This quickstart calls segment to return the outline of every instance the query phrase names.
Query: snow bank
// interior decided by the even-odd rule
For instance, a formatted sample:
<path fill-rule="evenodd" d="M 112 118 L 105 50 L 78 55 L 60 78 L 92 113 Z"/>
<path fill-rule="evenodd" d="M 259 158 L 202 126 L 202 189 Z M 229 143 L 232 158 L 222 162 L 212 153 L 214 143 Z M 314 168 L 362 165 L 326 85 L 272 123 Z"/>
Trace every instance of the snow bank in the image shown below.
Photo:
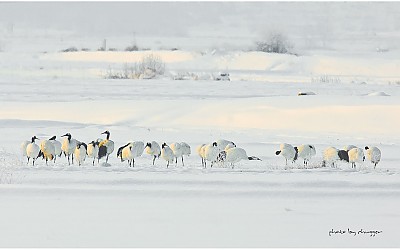
<path fill-rule="evenodd" d="M 384 92 L 381 91 L 377 92 L 369 93 L 368 96 L 391 96 L 387 94 Z"/>
<path fill-rule="evenodd" d="M 345 79 L 350 76 L 357 77 L 364 76 L 362 77 L 400 78 L 400 60 L 395 57 L 377 57 L 373 55 L 361 55 L 324 53 L 311 56 L 304 55 L 300 56 L 259 52 L 250 52 L 236 51 L 221 53 L 202 53 L 186 51 L 138 51 L 134 52 L 108 51 L 57 53 L 41 55 L 41 60 L 73 62 L 100 63 L 132 63 L 140 61 L 146 55 L 153 54 L 161 58 L 167 65 L 167 70 L 203 71 L 205 70 L 242 72 L 263 71 L 273 75 L 279 73 L 300 76 L 307 76 L 311 77 L 329 75 Z"/>

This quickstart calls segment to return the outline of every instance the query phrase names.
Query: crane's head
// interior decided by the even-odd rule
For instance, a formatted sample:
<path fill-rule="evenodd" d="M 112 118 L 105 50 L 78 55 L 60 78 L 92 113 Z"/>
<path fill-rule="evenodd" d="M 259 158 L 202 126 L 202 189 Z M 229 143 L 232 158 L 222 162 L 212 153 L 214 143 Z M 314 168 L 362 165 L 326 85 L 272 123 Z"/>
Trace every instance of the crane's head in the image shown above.
<path fill-rule="evenodd" d="M 110 132 L 107 130 L 102 133 L 100 134 L 106 134 L 107 135 L 107 139 L 109 139 L 110 135 Z"/>
<path fill-rule="evenodd" d="M 72 137 L 70 133 L 67 133 L 61 136 L 62 137 L 68 137 L 69 141 L 71 138 Z"/>

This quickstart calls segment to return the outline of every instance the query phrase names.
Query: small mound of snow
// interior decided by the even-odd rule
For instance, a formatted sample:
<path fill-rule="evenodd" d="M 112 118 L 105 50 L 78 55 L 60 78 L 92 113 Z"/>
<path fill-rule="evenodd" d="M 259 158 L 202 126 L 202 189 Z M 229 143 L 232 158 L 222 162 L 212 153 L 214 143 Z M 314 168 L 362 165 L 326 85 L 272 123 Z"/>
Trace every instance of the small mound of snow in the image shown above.
<path fill-rule="evenodd" d="M 300 92 L 299 91 L 298 96 L 309 95 L 317 95 L 313 92 Z"/>
<path fill-rule="evenodd" d="M 111 165 L 111 164 L 103 162 L 104 163 L 99 164 L 103 167 L 110 167 Z"/>
<path fill-rule="evenodd" d="M 374 92 L 367 95 L 370 96 L 389 96 L 391 95 L 384 93 L 386 92 Z"/>

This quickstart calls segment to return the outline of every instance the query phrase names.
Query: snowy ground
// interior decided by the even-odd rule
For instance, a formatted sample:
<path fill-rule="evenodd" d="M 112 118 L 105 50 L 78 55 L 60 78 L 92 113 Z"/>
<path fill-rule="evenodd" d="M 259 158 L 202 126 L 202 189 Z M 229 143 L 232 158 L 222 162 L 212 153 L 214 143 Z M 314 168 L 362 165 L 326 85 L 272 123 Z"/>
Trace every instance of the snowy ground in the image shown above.
<path fill-rule="evenodd" d="M 399 62 L 393 54 L 342 56 L 330 53 L 300 57 L 249 52 L 201 55 L 196 52 L 159 52 L 167 64 L 167 75 L 176 72 L 192 72 L 212 74 L 221 71 L 230 72 L 231 82 L 201 81 L 175 81 L 168 77 L 156 80 L 105 80 L 101 75 L 109 66 L 122 67 L 123 62 L 135 62 L 140 54 L 116 52 L 69 53 L 0 53 L 0 101 L 0 199 L 2 219 L 0 226 L 0 247 L 399 247 L 398 228 L 400 221 L 400 137 L 397 131 L 400 126 L 400 85 Z M 152 167 L 150 157 L 144 155 L 136 161 L 134 169 L 116 159 L 114 152 L 110 159 L 111 166 L 101 165 L 92 167 L 88 159 L 83 166 L 69 166 L 65 157 L 47 166 L 40 160 L 35 167 L 27 166 L 19 151 L 20 143 L 34 136 L 45 138 L 70 132 L 74 138 L 87 142 L 99 138 L 104 130 L 109 130 L 117 148 L 132 140 L 167 142 L 184 141 L 192 146 L 192 155 L 185 160 L 185 168 L 180 165 L 167 168 L 161 158 Z M 233 140 L 249 154 L 261 157 L 259 162 L 240 162 L 235 168 L 219 167 L 203 169 L 194 149 L 201 143 L 208 143 L 221 138 Z M 378 146 L 382 151 L 382 160 L 376 169 L 366 162 L 356 170 L 343 162 L 338 169 L 320 167 L 322 152 L 328 145 L 340 148 L 348 144 Z M 284 159 L 274 154 L 282 141 L 296 145 L 307 143 L 316 145 L 317 153 L 309 169 L 304 169 L 299 162 L 285 169 Z M 374 237 L 369 234 L 350 235 L 328 234 L 332 230 L 383 231 Z M 316 92 L 315 96 L 296 96 L 300 92 Z M 320 82 L 321 76 L 328 76 L 331 82 Z"/>

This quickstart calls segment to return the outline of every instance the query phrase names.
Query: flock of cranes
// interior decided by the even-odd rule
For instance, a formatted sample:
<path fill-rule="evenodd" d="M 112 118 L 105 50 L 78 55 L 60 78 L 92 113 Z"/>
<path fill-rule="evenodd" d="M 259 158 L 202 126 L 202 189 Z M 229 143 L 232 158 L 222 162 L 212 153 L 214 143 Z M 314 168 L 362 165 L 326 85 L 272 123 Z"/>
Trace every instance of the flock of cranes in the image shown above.
<path fill-rule="evenodd" d="M 86 158 L 86 156 L 93 159 L 93 166 L 97 158 L 98 161 L 105 156 L 107 164 L 109 156 L 114 150 L 114 142 L 108 138 L 111 136 L 109 130 L 102 133 L 107 135 L 106 139 L 97 139 L 96 141 L 92 141 L 88 144 L 79 141 L 73 138 L 69 132 L 60 137 L 65 137 L 62 143 L 56 140 L 56 135 L 46 140 L 41 140 L 40 146 L 34 142 L 40 138 L 33 136 L 30 141 L 22 141 L 21 148 L 22 155 L 27 157 L 28 165 L 31 158 L 33 166 L 37 158 L 41 157 L 46 160 L 46 166 L 48 161 L 54 161 L 63 154 L 68 160 L 69 165 L 74 162 L 74 156 L 80 166 Z"/>
<path fill-rule="evenodd" d="M 370 161 L 374 166 L 375 169 L 381 158 L 381 152 L 379 148 L 373 147 L 365 146 L 365 155 L 364 150 L 360 148 L 353 145 L 347 145 L 342 149 L 338 149 L 334 147 L 330 147 L 326 148 L 323 152 L 323 157 L 322 166 L 325 167 L 328 163 L 333 167 L 337 167 L 337 163 L 340 161 L 351 163 L 352 168 L 356 168 L 356 163 L 360 163 L 366 160 Z M 288 160 L 294 162 L 299 158 L 303 159 L 304 166 L 307 166 L 311 158 L 316 155 L 316 148 L 312 145 L 302 145 L 295 147 L 289 144 L 283 143 L 280 146 L 280 150 L 276 151 L 276 155 L 282 155 L 286 160 L 286 164 L 287 166 Z"/>
<path fill-rule="evenodd" d="M 22 154 L 27 157 L 27 165 L 31 159 L 34 166 L 36 160 L 41 157 L 45 160 L 47 165 L 48 161 L 54 161 L 63 154 L 68 160 L 69 165 L 74 163 L 74 158 L 79 166 L 88 158 L 92 159 L 92 164 L 99 163 L 100 159 L 105 158 L 105 162 L 108 163 L 109 157 L 114 151 L 114 143 L 110 138 L 110 131 L 103 131 L 107 138 L 94 140 L 87 144 L 72 138 L 71 133 L 66 133 L 60 137 L 64 137 L 62 143 L 56 140 L 56 136 L 41 141 L 39 145 L 36 144 L 37 137 L 33 136 L 30 141 L 24 141 L 21 145 Z M 169 145 L 165 143 L 159 145 L 156 141 L 152 141 L 145 144 L 141 141 L 133 141 L 121 146 L 117 151 L 117 157 L 122 162 L 127 161 L 130 167 L 134 167 L 135 159 L 141 156 L 145 152 L 152 157 L 152 164 L 154 165 L 156 159 L 160 157 L 166 161 L 167 168 L 173 163 L 177 164 L 180 158 L 184 167 L 184 156 L 189 156 L 191 153 L 191 147 L 185 142 L 176 142 Z M 256 160 L 261 161 L 261 159 L 255 156 L 248 156 L 245 150 L 236 146 L 234 142 L 226 140 L 218 140 L 211 143 L 199 145 L 196 150 L 201 159 L 202 167 L 206 168 L 208 163 L 212 167 L 216 164 L 223 164 L 227 163 L 234 168 L 234 164 L 242 160 Z M 352 168 L 356 168 L 356 163 L 360 163 L 368 159 L 376 167 L 381 158 L 381 151 L 376 147 L 365 147 L 365 155 L 364 150 L 353 145 L 348 145 L 341 150 L 334 147 L 329 147 L 324 150 L 322 166 L 329 164 L 334 168 L 338 161 L 344 161 L 352 164 Z M 286 143 L 282 143 L 276 154 L 284 157 L 288 166 L 288 161 L 293 163 L 302 157 L 304 166 L 308 166 L 312 157 L 316 155 L 316 149 L 314 145 L 305 144 L 295 147 Z"/>

